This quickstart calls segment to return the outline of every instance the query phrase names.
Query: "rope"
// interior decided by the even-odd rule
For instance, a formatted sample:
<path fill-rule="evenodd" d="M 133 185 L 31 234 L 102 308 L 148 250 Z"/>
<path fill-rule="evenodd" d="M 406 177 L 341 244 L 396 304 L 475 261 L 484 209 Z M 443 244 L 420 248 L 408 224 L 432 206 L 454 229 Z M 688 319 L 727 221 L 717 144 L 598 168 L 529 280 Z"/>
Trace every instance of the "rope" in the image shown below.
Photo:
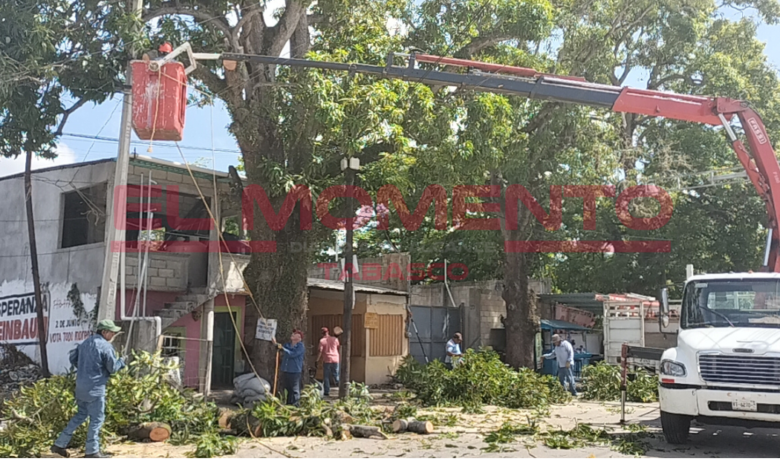
<path fill-rule="evenodd" d="M 152 133 L 150 139 L 149 146 L 147 150 L 150 153 L 152 153 L 152 149 L 154 137 L 156 130 L 156 125 L 159 113 L 160 103 L 160 97 L 162 85 L 161 80 L 163 74 L 162 69 L 162 65 L 161 63 L 158 69 L 157 94 L 156 98 L 155 113 L 154 119 L 152 125 Z"/>
<path fill-rule="evenodd" d="M 223 236 L 216 219 L 210 208 L 207 204 L 198 182 L 193 173 L 189 164 L 177 143 L 177 148 L 184 163 L 211 219 L 214 224 L 220 239 L 224 243 L 226 243 Z M 223 288 L 223 293 L 228 310 L 232 313 L 232 309 L 227 292 L 224 271 L 224 265 L 220 249 L 219 253 L 220 269 L 220 278 Z M 230 317 L 240 345 L 247 359 L 250 359 L 249 355 L 234 318 L 231 313 Z M 260 309 L 251 293 L 242 272 L 239 270 L 240 275 L 245 289 L 256 308 L 261 318 L 264 318 Z M 249 364 L 256 377 L 262 378 L 258 373 L 251 360 L 248 360 Z M 231 253 L 231 260 L 235 261 Z"/>

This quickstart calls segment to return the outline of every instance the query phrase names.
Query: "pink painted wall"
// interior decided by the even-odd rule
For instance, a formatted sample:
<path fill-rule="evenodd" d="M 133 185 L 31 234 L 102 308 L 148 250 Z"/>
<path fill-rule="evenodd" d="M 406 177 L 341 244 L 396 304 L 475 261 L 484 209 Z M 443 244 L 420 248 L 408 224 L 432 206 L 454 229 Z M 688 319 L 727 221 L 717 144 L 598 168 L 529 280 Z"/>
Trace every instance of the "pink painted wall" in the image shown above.
<path fill-rule="evenodd" d="M 185 364 L 183 381 L 185 386 L 196 388 L 199 386 L 199 382 L 200 370 L 199 365 L 201 341 L 195 341 L 201 336 L 201 322 L 193 320 L 192 313 L 181 318 L 170 326 L 185 328 L 185 337 L 192 339 L 185 342 Z M 245 296 L 241 295 L 229 295 L 228 298 L 231 309 L 238 311 L 241 317 L 239 321 L 240 336 L 243 340 L 244 324 L 244 316 Z M 227 307 L 225 296 L 221 294 L 215 298 L 215 309 L 219 310 Z"/>
<path fill-rule="evenodd" d="M 181 318 L 171 325 L 171 327 L 181 327 L 185 328 L 185 345 L 184 368 L 184 375 L 182 379 L 185 386 L 197 388 L 199 385 L 199 350 L 201 342 L 196 340 L 201 337 L 201 322 L 194 320 L 191 313 Z"/>
<path fill-rule="evenodd" d="M 200 373 L 199 369 L 200 349 L 202 342 L 197 340 L 201 335 L 201 322 L 193 320 L 192 313 L 176 321 L 171 327 L 185 328 L 184 336 L 190 340 L 185 340 L 184 371 L 183 381 L 185 386 L 198 388 Z M 167 292 L 147 291 L 146 308 L 147 316 L 152 316 L 155 311 L 165 308 L 165 304 L 175 302 L 177 297 L 186 294 L 182 292 Z M 246 301 L 246 295 L 229 295 L 228 300 L 232 310 L 239 312 L 239 333 L 242 339 L 246 326 L 246 317 L 244 313 Z M 135 302 L 136 294 L 135 290 L 126 290 L 126 305 L 130 311 Z M 227 302 L 223 293 L 215 297 L 215 308 L 218 310 L 227 308 Z M 119 291 L 117 297 L 115 319 L 120 320 Z"/>

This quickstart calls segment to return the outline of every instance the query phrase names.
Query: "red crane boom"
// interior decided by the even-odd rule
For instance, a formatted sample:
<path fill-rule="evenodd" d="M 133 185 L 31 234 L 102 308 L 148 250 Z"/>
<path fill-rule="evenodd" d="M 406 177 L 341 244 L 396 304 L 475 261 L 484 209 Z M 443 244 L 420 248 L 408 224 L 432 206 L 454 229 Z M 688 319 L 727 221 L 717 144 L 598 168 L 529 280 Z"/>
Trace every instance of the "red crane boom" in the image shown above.
<path fill-rule="evenodd" d="M 734 149 L 750 180 L 766 205 L 770 233 L 763 267 L 770 272 L 780 272 L 780 233 L 777 229 L 780 217 L 780 167 L 760 116 L 743 101 L 726 98 L 712 98 L 591 83 L 579 77 L 564 77 L 542 73 L 533 69 L 415 53 L 409 55 L 389 54 L 386 66 L 339 63 L 243 54 L 224 53 L 219 56 L 224 61 L 245 61 L 262 64 L 347 71 L 386 78 L 420 82 L 434 86 L 452 86 L 480 91 L 523 96 L 527 98 L 601 107 L 619 112 L 661 117 L 716 126 L 723 126 Z M 452 67 L 467 67 L 469 73 L 418 69 L 419 62 Z M 746 137 L 749 150 L 737 136 L 729 123 L 734 116 L 738 118 Z M 394 66 L 393 59 L 397 56 L 409 57 L 406 67 Z"/>

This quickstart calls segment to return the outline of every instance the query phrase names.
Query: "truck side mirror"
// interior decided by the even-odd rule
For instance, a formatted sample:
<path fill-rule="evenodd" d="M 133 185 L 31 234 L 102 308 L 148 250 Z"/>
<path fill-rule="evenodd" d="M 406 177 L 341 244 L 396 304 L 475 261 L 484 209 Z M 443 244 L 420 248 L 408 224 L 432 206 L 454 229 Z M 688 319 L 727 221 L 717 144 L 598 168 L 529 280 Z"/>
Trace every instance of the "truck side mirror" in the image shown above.
<path fill-rule="evenodd" d="M 668 288 L 662 288 L 660 292 L 660 307 L 659 322 L 662 328 L 665 328 L 669 326 L 669 310 Z"/>

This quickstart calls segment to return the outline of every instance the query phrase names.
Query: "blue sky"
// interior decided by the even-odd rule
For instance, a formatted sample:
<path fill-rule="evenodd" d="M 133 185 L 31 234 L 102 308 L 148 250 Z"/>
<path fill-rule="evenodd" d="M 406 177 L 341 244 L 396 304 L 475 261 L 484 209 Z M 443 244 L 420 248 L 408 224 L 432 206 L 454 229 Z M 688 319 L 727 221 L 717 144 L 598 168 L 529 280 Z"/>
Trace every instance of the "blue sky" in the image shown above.
<path fill-rule="evenodd" d="M 239 153 L 234 138 L 226 131 L 230 121 L 227 111 L 222 103 L 218 101 L 214 105 L 203 108 L 190 107 L 187 112 L 184 138 L 180 145 L 184 147 L 200 147 L 207 149 L 216 148 L 214 164 L 217 169 L 226 170 L 229 165 L 235 165 L 238 161 Z M 114 139 L 118 137 L 121 118 L 121 97 L 115 95 L 113 99 L 99 105 L 86 105 L 72 115 L 64 130 L 66 134 L 78 134 L 87 136 Z M 66 135 L 61 138 L 58 160 L 50 163 L 36 162 L 35 166 L 39 167 L 116 157 L 117 143 L 109 141 L 98 141 Z M 780 63 L 780 48 L 776 45 L 780 35 L 780 26 L 760 25 L 757 36 L 767 44 L 766 53 L 776 70 Z M 138 153 L 181 163 L 181 158 L 176 148 L 155 145 L 150 154 L 148 150 L 148 142 L 139 142 L 133 133 L 134 142 L 130 147 Z M 197 161 L 210 168 L 212 164 L 212 155 L 210 150 L 183 149 L 184 154 L 190 163 Z M 18 160 L 0 164 L 0 176 L 23 171 L 23 160 Z M 643 87 L 647 77 L 640 73 L 630 75 L 628 85 Z M 731 19 L 738 19 L 744 14 L 735 10 L 725 10 L 722 14 Z"/>

